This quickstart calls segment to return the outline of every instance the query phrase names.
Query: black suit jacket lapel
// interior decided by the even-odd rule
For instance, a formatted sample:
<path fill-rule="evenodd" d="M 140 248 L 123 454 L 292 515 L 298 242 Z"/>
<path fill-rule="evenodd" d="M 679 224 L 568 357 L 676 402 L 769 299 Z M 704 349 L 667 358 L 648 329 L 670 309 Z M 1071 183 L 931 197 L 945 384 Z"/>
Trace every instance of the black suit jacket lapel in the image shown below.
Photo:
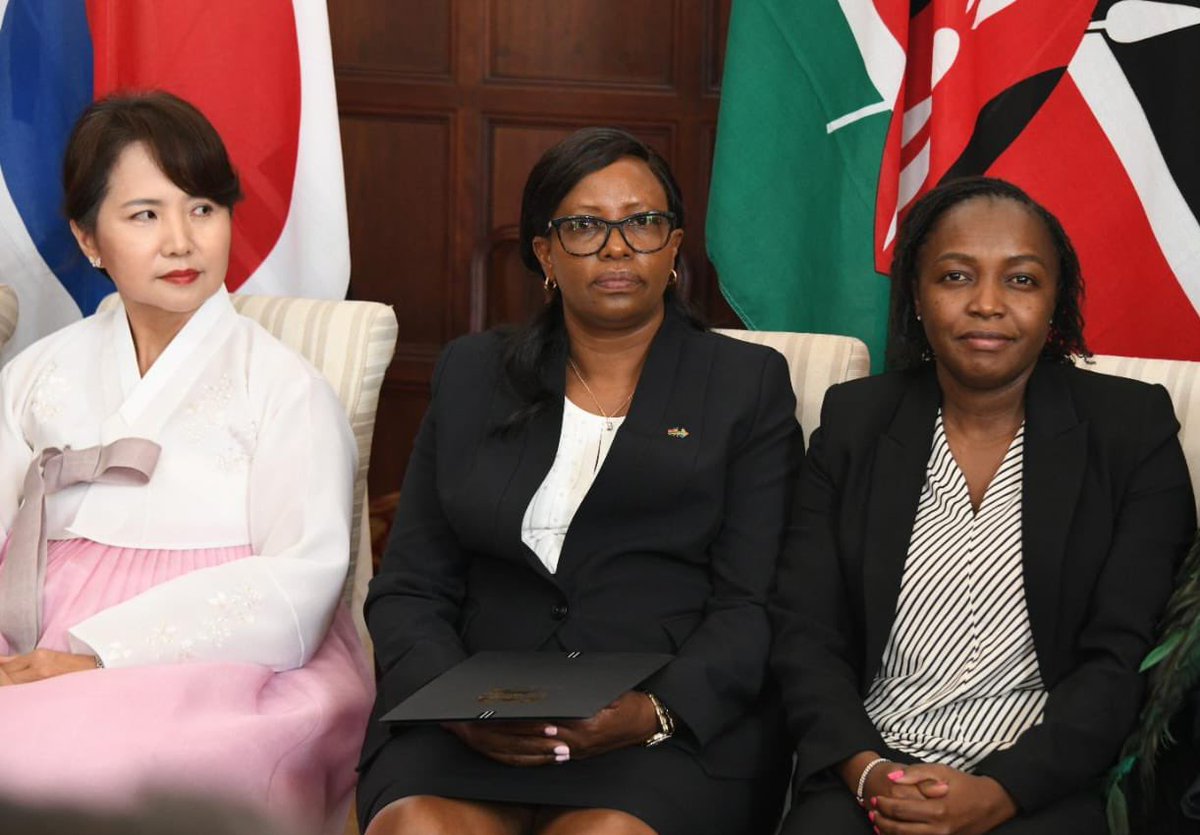
<path fill-rule="evenodd" d="M 940 390 L 931 364 L 916 373 L 913 383 L 902 396 L 891 424 L 878 443 L 872 469 L 867 507 L 862 570 L 866 629 L 864 638 L 863 687 L 868 686 L 878 669 L 894 619 L 913 523 L 924 483 L 937 411 L 940 405 Z"/>
<path fill-rule="evenodd" d="M 703 344 L 688 339 L 694 330 L 680 315 L 668 306 L 662 324 L 651 345 L 625 420 L 616 437 L 594 482 L 578 508 L 564 541 L 558 573 L 566 582 L 605 535 L 620 535 L 613 527 L 620 524 L 618 508 L 650 502 L 652 506 L 661 506 L 672 497 L 656 494 L 648 483 L 664 472 L 647 472 L 648 462 L 654 460 L 654 468 L 670 473 L 671 483 L 683 483 L 675 474 L 689 471 L 686 459 L 694 457 L 701 438 L 691 437 L 682 441 L 670 441 L 665 432 L 672 415 L 701 415 L 707 392 L 705 380 L 681 373 L 686 345 L 688 366 L 695 362 L 706 368 L 707 358 L 698 356 Z M 669 445 L 670 463 L 662 462 L 664 444 Z M 647 443 L 657 447 L 653 454 L 648 453 Z M 637 493 L 644 489 L 649 492 L 639 500 Z"/>
<path fill-rule="evenodd" d="M 494 540 L 496 549 L 514 549 L 513 557 L 525 560 L 535 572 L 552 581 L 554 577 L 537 556 L 522 540 L 521 527 L 527 507 L 552 465 L 556 455 L 562 426 L 567 352 L 565 343 L 552 354 L 541 370 L 542 382 L 552 394 L 551 402 L 515 435 L 505 438 L 492 438 L 493 450 L 498 446 L 507 447 L 507 465 L 502 468 L 510 474 L 497 509 Z M 505 398 L 505 410 L 517 407 L 515 399 Z M 507 415 L 492 415 L 493 423 Z"/>
<path fill-rule="evenodd" d="M 564 583 L 578 559 L 575 552 L 586 551 L 591 543 L 588 534 L 612 523 L 605 498 L 637 482 L 639 469 L 638 439 L 650 436 L 672 408 L 676 408 L 677 388 L 686 392 L 688 399 L 703 401 L 705 390 L 702 380 L 686 385 L 675 381 L 685 345 L 693 328 L 668 306 L 663 323 L 653 341 L 625 421 L 612 444 L 600 472 L 573 519 L 564 543 L 557 573 L 551 574 L 533 551 L 521 540 L 520 527 L 529 503 L 551 467 L 557 452 L 562 428 L 567 352 L 566 344 L 550 358 L 542 370 L 542 380 L 553 395 L 553 401 L 513 438 L 492 440 L 492 444 L 508 447 L 504 470 L 512 473 L 497 509 L 495 541 L 500 548 L 510 543 L 536 572 L 557 584 Z M 696 449 L 693 444 L 679 447 L 681 452 Z M 516 407 L 508 397 L 504 409 Z M 494 422 L 504 418 L 506 414 L 492 416 Z"/>
<path fill-rule="evenodd" d="M 1035 646 L 1044 681 L 1050 682 L 1056 679 L 1053 647 L 1057 645 L 1058 610 L 1063 580 L 1063 566 L 1070 525 L 1081 489 L 1087 454 L 1087 424 L 1077 417 L 1061 367 L 1041 363 L 1035 370 L 1028 383 L 1022 490 L 1022 541 L 1025 594 Z"/>

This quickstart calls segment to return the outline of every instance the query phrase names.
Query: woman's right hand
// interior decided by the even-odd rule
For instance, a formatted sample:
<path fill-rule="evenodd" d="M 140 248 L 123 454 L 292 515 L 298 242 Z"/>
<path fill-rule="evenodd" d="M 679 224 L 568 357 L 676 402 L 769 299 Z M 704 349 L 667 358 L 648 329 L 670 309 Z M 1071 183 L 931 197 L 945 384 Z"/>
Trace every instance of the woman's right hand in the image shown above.
<path fill-rule="evenodd" d="M 462 742 L 478 752 L 500 763 L 515 766 L 537 766 L 565 762 L 569 756 L 569 749 L 562 741 L 556 738 L 557 728 L 544 722 L 469 722 L 443 723 L 441 727 L 457 736 Z"/>

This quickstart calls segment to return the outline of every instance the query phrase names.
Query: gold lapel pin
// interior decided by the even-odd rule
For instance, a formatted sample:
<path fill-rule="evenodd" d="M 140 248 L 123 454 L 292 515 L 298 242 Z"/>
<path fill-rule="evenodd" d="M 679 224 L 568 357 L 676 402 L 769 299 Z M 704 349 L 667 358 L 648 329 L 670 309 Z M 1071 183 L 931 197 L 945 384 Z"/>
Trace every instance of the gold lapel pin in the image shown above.
<path fill-rule="evenodd" d="M 688 437 L 689 433 L 687 429 L 683 427 L 672 427 L 667 430 L 666 434 L 670 437 L 678 439 L 683 439 Z"/>

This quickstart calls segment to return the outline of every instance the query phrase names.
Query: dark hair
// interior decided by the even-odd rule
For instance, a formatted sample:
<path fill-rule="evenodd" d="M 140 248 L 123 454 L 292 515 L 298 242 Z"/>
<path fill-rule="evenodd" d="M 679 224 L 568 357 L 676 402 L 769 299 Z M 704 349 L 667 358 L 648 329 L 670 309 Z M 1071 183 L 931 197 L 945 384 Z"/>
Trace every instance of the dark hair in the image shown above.
<path fill-rule="evenodd" d="M 533 248 L 533 239 L 546 235 L 550 221 L 564 198 L 583 178 L 626 157 L 643 160 L 664 188 L 675 228 L 683 226 L 684 210 L 681 191 L 665 160 L 654 150 L 626 131 L 604 127 L 591 127 L 579 130 L 546 151 L 532 169 L 524 187 L 520 220 L 520 252 L 523 263 L 536 275 L 541 275 L 541 267 Z M 506 419 L 499 431 L 506 432 L 525 424 L 549 404 L 554 394 L 543 383 L 540 371 L 551 357 L 568 348 L 561 293 L 554 291 L 545 307 L 524 327 L 513 331 L 507 338 L 504 361 L 507 381 L 523 405 Z M 668 286 L 663 299 L 696 328 L 705 327 L 699 318 L 678 295 L 675 288 Z"/>
<path fill-rule="evenodd" d="M 238 176 L 231 165 L 227 151 L 217 131 L 201 112 L 183 99 L 163 91 L 115 94 L 93 102 L 78 119 L 69 137 L 63 165 L 64 209 L 66 216 L 87 231 L 94 231 L 98 210 L 107 193 L 111 171 L 121 153 L 131 144 L 142 143 L 164 174 L 177 186 L 189 195 L 207 198 L 230 210 L 242 197 Z"/>
<path fill-rule="evenodd" d="M 976 198 L 1007 199 L 1022 205 L 1043 223 L 1053 242 L 1058 258 L 1058 286 L 1050 333 L 1041 353 L 1042 359 L 1070 364 L 1072 355 L 1087 357 L 1091 355 L 1084 340 L 1082 311 L 1083 282 L 1078 258 L 1068 236 L 1057 218 L 1018 187 L 1001 179 L 980 176 L 951 180 L 930 191 L 915 203 L 900 227 L 891 268 L 891 298 L 886 366 L 899 369 L 912 368 L 932 358 L 932 349 L 916 316 L 915 295 L 920 251 L 942 217 L 955 206 Z"/>
<path fill-rule="evenodd" d="M 664 188 L 668 204 L 667 209 L 674 215 L 676 228 L 684 225 L 684 208 L 680 190 L 665 160 L 654 150 L 626 131 L 605 127 L 592 127 L 579 130 L 546 151 L 531 170 L 523 192 L 520 220 L 520 252 L 523 263 L 536 275 L 542 272 L 533 248 L 534 238 L 546 235 L 549 223 L 564 198 L 583 178 L 626 157 L 633 157 L 644 161 Z"/>

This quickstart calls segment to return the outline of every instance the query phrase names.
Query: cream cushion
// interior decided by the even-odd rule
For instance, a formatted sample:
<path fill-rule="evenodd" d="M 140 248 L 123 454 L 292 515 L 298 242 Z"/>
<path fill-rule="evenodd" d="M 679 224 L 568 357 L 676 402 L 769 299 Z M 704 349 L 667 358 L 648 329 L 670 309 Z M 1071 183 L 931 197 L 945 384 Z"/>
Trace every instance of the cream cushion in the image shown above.
<path fill-rule="evenodd" d="M 1180 428 L 1179 437 L 1188 465 L 1194 489 L 1200 501 L 1200 362 L 1128 357 L 1109 355 L 1097 355 L 1087 360 L 1076 360 L 1076 366 L 1090 370 L 1163 385 L 1171 397 Z"/>
<path fill-rule="evenodd" d="M 812 432 L 819 424 L 820 412 L 826 390 L 832 385 L 866 376 L 870 373 L 870 356 L 866 344 L 854 337 L 822 334 L 721 329 L 716 332 L 749 342 L 770 346 L 783 355 L 787 361 L 797 401 L 796 415 L 804 432 L 806 449 Z"/>
<path fill-rule="evenodd" d="M 14 290 L 6 285 L 0 285 L 0 349 L 2 349 L 12 336 L 16 327 L 18 315 L 18 299 Z"/>
<path fill-rule="evenodd" d="M 393 355 L 398 333 L 397 320 L 391 307 L 377 302 L 320 300 L 233 294 L 230 298 L 236 310 L 258 322 L 278 339 L 302 355 L 327 378 L 345 408 L 357 444 L 358 462 L 354 488 L 351 540 L 351 561 L 345 593 L 364 644 L 370 646 L 362 617 L 362 606 L 372 571 L 372 560 L 367 512 L 367 478 L 375 419 L 382 382 Z M 117 294 L 112 294 L 104 300 L 100 309 L 107 309 L 117 302 Z"/>

